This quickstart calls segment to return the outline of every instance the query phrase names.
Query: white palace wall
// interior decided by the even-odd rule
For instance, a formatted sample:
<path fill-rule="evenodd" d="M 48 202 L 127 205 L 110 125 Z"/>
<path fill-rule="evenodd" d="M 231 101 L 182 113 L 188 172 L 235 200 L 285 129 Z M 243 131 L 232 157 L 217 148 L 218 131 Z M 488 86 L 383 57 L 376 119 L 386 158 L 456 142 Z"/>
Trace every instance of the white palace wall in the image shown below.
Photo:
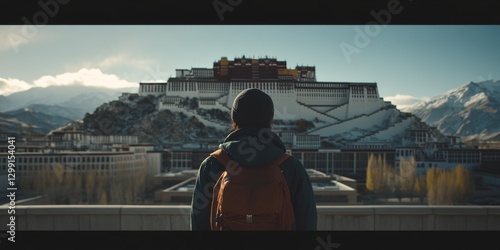
<path fill-rule="evenodd" d="M 165 95 L 171 104 L 160 104 L 159 109 L 171 108 L 175 102 L 184 98 L 198 98 L 200 108 L 216 108 L 226 111 L 231 108 L 235 97 L 243 90 L 249 88 L 259 88 L 271 96 L 275 105 L 275 119 L 289 120 L 304 119 L 309 120 L 318 119 L 325 122 L 333 123 L 374 112 L 384 107 L 385 103 L 378 95 L 377 87 L 375 83 L 361 84 L 318 82 L 304 82 L 264 80 L 253 81 L 249 80 L 234 80 L 230 82 L 220 82 L 208 79 L 174 79 L 161 83 L 141 83 L 139 95 Z M 370 116 L 371 124 L 377 121 L 371 120 L 377 116 Z"/>

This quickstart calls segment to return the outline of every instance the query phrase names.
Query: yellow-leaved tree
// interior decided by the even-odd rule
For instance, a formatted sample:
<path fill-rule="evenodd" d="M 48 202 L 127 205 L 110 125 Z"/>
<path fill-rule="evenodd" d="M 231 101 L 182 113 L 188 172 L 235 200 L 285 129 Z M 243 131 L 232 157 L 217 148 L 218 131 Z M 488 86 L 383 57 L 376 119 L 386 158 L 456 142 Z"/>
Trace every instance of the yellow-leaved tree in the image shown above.
<path fill-rule="evenodd" d="M 449 205 L 464 204 L 473 194 L 474 187 L 472 178 L 469 170 L 465 169 L 462 165 L 459 165 L 452 169 L 440 169 L 432 168 L 427 171 L 427 187 L 428 205 Z"/>

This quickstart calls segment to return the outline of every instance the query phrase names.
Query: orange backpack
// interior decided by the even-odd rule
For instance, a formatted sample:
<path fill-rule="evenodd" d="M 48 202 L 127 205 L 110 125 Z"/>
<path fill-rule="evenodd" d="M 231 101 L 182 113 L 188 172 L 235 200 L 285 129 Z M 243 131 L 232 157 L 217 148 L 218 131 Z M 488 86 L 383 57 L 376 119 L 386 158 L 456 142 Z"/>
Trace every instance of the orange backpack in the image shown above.
<path fill-rule="evenodd" d="M 215 185 L 213 190 L 210 221 L 212 230 L 216 231 L 227 230 L 281 230 L 279 231 L 291 230 L 294 222 L 294 214 L 290 196 L 290 191 L 287 183 L 280 169 L 280 165 L 291 155 L 285 153 L 275 161 L 265 166 L 251 167 L 240 167 L 236 161 L 230 159 L 228 155 L 220 149 L 210 154 L 225 166 L 225 168 Z"/>

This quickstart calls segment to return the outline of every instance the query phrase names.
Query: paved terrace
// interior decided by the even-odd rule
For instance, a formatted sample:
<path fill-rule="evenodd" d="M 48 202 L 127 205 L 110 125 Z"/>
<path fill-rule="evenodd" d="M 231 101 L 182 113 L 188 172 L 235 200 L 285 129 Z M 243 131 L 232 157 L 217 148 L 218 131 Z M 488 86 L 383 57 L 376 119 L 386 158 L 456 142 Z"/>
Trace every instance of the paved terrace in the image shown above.
<path fill-rule="evenodd" d="M 410 205 L 364 206 L 318 206 L 318 230 L 412 230 L 419 231 L 448 230 L 500 230 L 500 206 L 422 206 Z M 173 230 L 178 231 L 189 230 L 189 220 L 190 206 L 180 205 L 46 205 L 17 205 L 15 209 L 15 216 L 16 230 L 76 230 Z M 0 219 L 1 231 L 8 230 L 6 225 L 10 222 L 9 207 L 3 204 L 0 208 Z"/>

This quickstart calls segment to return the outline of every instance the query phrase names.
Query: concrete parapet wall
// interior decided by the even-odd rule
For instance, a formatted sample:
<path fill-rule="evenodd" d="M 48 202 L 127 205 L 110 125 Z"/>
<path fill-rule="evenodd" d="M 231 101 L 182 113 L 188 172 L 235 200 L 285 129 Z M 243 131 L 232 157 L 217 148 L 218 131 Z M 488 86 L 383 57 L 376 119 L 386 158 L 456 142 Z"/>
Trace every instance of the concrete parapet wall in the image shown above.
<path fill-rule="evenodd" d="M 336 231 L 363 230 L 409 230 L 422 231 L 445 230 L 500 230 L 500 206 L 416 206 L 412 205 L 368 206 L 318 206 L 318 230 Z M 119 230 L 173 230 L 178 231 L 189 230 L 190 206 L 182 205 L 48 205 L 20 205 L 15 207 L 15 228 L 20 231 L 41 230 Z M 5 232 L 10 221 L 9 206 L 2 205 L 0 209 L 5 212 L 0 213 L 0 220 L 1 230 Z"/>

